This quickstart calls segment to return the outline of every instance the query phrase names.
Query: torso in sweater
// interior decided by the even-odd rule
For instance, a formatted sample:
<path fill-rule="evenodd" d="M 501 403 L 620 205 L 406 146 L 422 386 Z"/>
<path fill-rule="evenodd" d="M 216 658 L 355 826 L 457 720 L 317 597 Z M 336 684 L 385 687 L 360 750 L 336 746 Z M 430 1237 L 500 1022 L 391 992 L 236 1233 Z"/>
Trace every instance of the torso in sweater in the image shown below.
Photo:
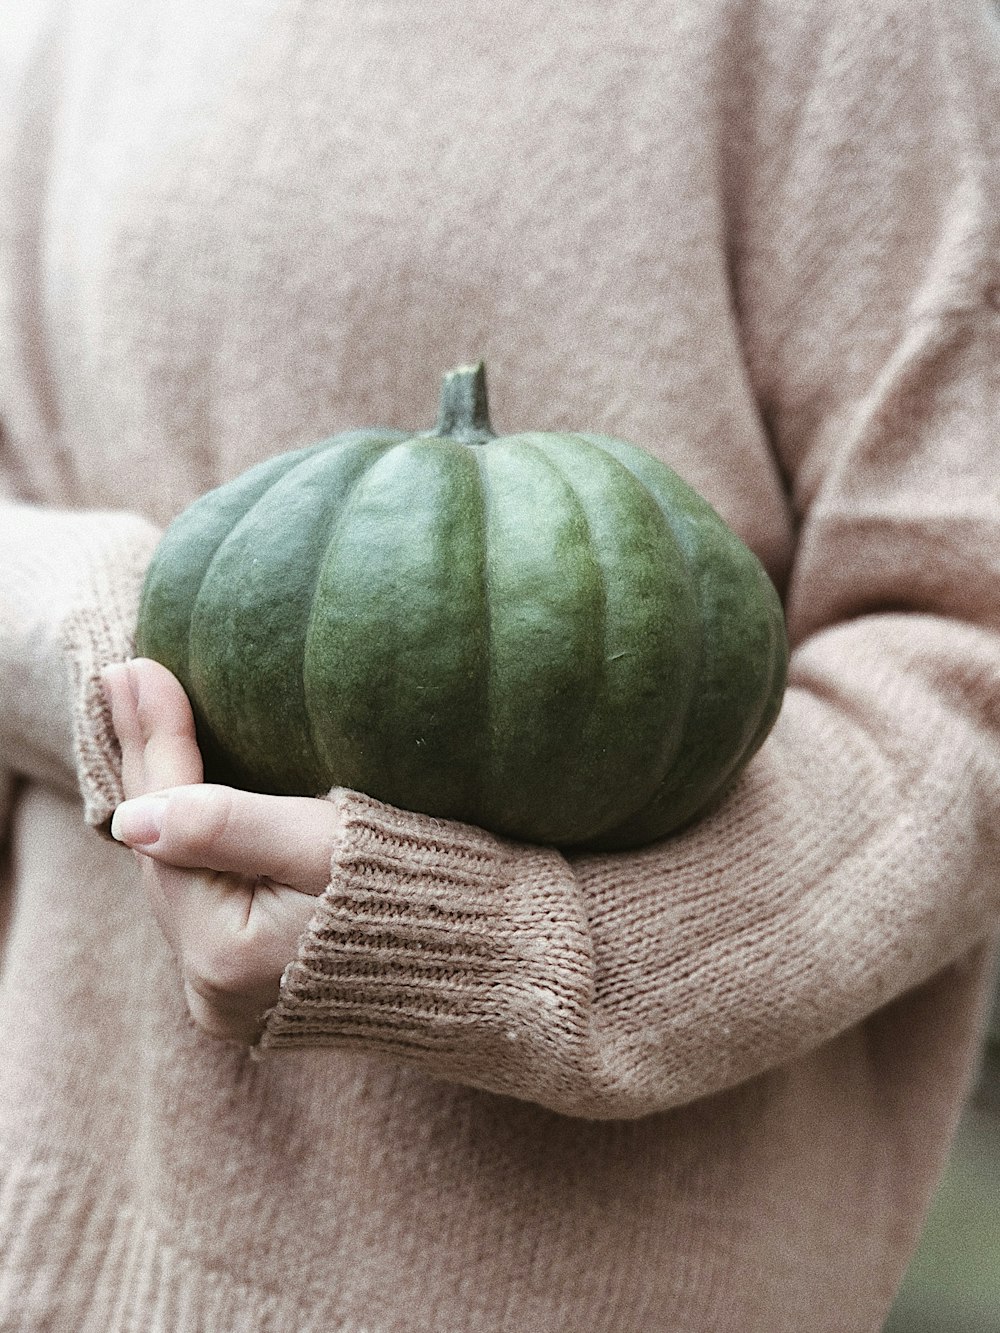
<path fill-rule="evenodd" d="M 432 426 L 440 372 L 485 357 L 498 427 L 607 431 L 655 451 L 704 493 L 787 587 L 801 507 L 825 479 L 829 448 L 897 341 L 907 302 L 877 270 L 857 273 L 857 306 L 884 303 L 842 369 L 851 393 L 828 415 L 812 362 L 781 398 L 782 316 L 806 356 L 812 327 L 794 274 L 763 302 L 767 193 L 783 188 L 803 230 L 824 227 L 838 245 L 840 219 L 816 214 L 807 186 L 783 176 L 784 147 L 763 144 L 767 126 L 794 121 L 808 136 L 822 108 L 785 105 L 823 82 L 805 53 L 860 53 L 870 39 L 839 6 L 805 5 L 770 46 L 767 7 L 729 4 L 365 4 L 134 5 L 63 6 L 40 31 L 4 112 L 4 153 L 19 173 L 0 188 L 15 244 L 0 281 L 5 480 L 14 496 L 43 506 L 138 511 L 162 525 L 193 497 L 273 452 L 355 425 Z M 84 826 L 74 797 L 34 780 L 15 798 L 6 875 L 14 899 L 1 996 L 0 1121 L 8 1174 L 0 1326 L 30 1329 L 388 1333 L 730 1333 L 873 1329 L 891 1298 L 944 1152 L 974 1052 L 983 970 L 979 955 L 800 1058 L 715 1095 L 632 1121 L 591 1122 L 438 1078 L 370 1054 L 323 1049 L 278 1053 L 261 1062 L 199 1034 L 187 1017 L 172 958 L 140 898 L 130 859 Z M 747 68 L 775 71 L 796 68 L 791 87 L 759 88 Z"/>

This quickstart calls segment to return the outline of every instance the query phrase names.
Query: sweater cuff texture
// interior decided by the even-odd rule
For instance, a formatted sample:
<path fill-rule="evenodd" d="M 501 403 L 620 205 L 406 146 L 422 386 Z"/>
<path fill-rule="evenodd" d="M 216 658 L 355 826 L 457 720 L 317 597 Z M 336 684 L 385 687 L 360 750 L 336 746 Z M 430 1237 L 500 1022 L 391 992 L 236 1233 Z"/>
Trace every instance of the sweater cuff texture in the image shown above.
<path fill-rule="evenodd" d="M 121 777 L 121 754 L 101 684 L 101 671 L 108 665 L 124 661 L 134 655 L 138 609 L 145 573 L 161 532 L 142 519 L 117 516 L 95 516 L 95 523 L 103 519 L 101 538 L 89 552 L 78 596 L 62 627 L 62 644 L 69 680 L 75 766 L 87 822 L 109 836 L 110 818 L 124 796 Z"/>
<path fill-rule="evenodd" d="M 591 1000 L 591 940 L 578 900 L 570 893 L 563 858 L 551 849 L 511 843 L 471 826 L 396 809 L 357 792 L 335 789 L 329 797 L 338 808 L 340 833 L 332 858 L 332 878 L 283 978 L 278 1004 L 268 1013 L 259 1049 L 346 1045 L 395 1056 L 430 1072 L 493 1091 L 538 1096 L 538 1083 L 557 1076 L 560 1060 L 548 1060 L 548 1072 L 525 1065 L 534 1065 L 549 1044 L 538 1032 L 549 1032 L 552 1052 L 577 1039 Z"/>

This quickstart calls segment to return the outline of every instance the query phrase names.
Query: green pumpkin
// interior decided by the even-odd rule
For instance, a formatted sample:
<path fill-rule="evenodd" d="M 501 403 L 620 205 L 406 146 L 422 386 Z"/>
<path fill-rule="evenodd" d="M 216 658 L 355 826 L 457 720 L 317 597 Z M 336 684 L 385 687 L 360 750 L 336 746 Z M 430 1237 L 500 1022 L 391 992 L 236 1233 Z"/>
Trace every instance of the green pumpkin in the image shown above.
<path fill-rule="evenodd" d="M 758 749 L 777 717 L 785 684 L 787 647 L 780 599 L 760 564 L 711 507 L 669 468 L 631 444 L 597 434 L 527 433 L 496 437 L 489 426 L 483 366 L 461 367 L 445 377 L 438 427 L 430 432 L 364 428 L 271 459 L 195 501 L 168 529 L 148 571 L 140 612 L 136 649 L 171 669 L 190 695 L 209 780 L 276 794 L 319 794 L 344 785 L 400 807 L 477 824 L 513 838 L 559 846 L 622 849 L 646 844 L 679 828 L 714 802 Z"/>

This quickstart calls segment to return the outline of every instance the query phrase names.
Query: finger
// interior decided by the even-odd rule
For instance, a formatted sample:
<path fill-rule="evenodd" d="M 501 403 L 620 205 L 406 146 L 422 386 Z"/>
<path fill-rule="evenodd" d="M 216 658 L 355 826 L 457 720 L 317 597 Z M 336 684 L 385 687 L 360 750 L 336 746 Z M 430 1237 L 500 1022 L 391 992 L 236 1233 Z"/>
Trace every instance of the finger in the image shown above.
<path fill-rule="evenodd" d="M 207 1000 L 219 1003 L 277 988 L 286 966 L 296 957 L 299 942 L 315 911 L 315 898 L 284 885 L 247 887 L 232 876 L 201 872 L 194 874 L 160 866 L 164 898 L 171 911 L 184 975 Z"/>
<path fill-rule="evenodd" d="M 144 773 L 144 746 L 139 730 L 136 709 L 137 698 L 128 665 L 123 663 L 106 667 L 102 673 L 102 684 L 111 714 L 113 728 L 120 744 L 122 757 L 122 781 L 126 797 L 139 795 L 145 790 Z"/>
<path fill-rule="evenodd" d="M 123 782 L 127 798 L 165 787 L 200 782 L 204 773 L 197 742 L 193 713 L 183 688 L 173 674 L 159 663 L 142 658 L 107 669 L 104 674 L 105 689 L 112 712 L 112 720 L 122 748 Z"/>
<path fill-rule="evenodd" d="M 152 659 L 138 658 L 127 664 L 136 694 L 136 714 L 139 731 L 144 741 L 146 791 L 202 781 L 203 776 L 202 758 L 197 743 L 194 717 L 187 695 L 177 678 L 165 667 Z"/>
<path fill-rule="evenodd" d="M 299 942 L 316 906 L 313 897 L 283 885 L 265 885 L 214 872 L 183 870 L 145 858 L 147 884 L 155 913 L 177 957 L 183 977 L 189 1009 L 198 1025 L 213 1035 L 252 1042 L 258 1034 L 265 1011 L 276 1003 L 284 970 L 297 953 Z"/>
<path fill-rule="evenodd" d="M 331 859 L 337 832 L 337 815 L 332 803 L 316 798 L 267 796 L 212 784 L 179 786 L 125 802 L 117 808 L 111 827 L 112 835 L 159 862 L 177 866 L 230 872 L 249 877 L 264 877 L 310 894 L 322 893 L 331 877 Z"/>

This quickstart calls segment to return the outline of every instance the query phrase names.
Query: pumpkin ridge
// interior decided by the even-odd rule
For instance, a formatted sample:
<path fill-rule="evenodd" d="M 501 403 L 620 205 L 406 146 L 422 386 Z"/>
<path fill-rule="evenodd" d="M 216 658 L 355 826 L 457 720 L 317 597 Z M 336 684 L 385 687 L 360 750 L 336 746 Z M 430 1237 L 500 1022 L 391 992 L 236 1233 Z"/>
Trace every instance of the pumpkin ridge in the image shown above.
<path fill-rule="evenodd" d="M 721 543 L 727 550 L 726 579 L 741 587 L 750 619 L 759 614 L 761 596 L 772 603 L 765 619 L 768 655 L 766 683 L 758 683 L 750 722 L 743 714 L 738 741 L 713 754 L 709 733 L 708 763 L 698 755 L 705 752 L 705 726 L 725 713 L 725 703 L 697 688 L 687 709 L 678 764 L 665 778 L 648 803 L 607 835 L 596 835 L 593 846 L 614 849 L 645 843 L 651 826 L 659 828 L 658 836 L 678 829 L 721 797 L 768 734 L 762 726 L 778 680 L 783 678 L 779 625 L 780 603 L 763 566 L 702 496 L 675 473 L 662 500 L 655 486 L 648 486 L 692 571 L 703 625 L 714 627 L 718 616 L 713 604 L 713 579 L 716 575 L 714 544 Z M 606 447 L 641 482 L 647 465 L 656 461 L 636 446 L 606 437 L 590 437 L 598 447 Z M 726 662 L 726 653 L 713 653 L 712 643 L 703 634 L 704 654 L 700 669 L 712 676 L 712 662 Z M 664 816 L 664 807 L 672 808 L 677 814 Z M 718 630 L 710 628 L 713 642 Z M 747 576 L 753 570 L 752 586 Z"/>
<path fill-rule="evenodd" d="M 193 624 L 195 607 L 210 566 L 233 529 L 273 485 L 322 448 L 322 442 L 264 460 L 225 486 L 203 495 L 173 520 L 156 551 L 146 577 L 138 615 L 136 651 L 160 661 L 174 673 L 188 694 L 195 720 L 198 741 L 209 778 L 226 781 L 234 778 L 222 757 L 223 748 L 205 714 L 191 674 Z M 182 567 L 190 549 L 188 530 L 193 524 L 197 530 L 205 513 L 211 514 L 217 507 L 220 490 L 230 496 L 237 488 L 253 496 L 230 522 L 219 531 L 205 563 L 183 599 L 176 597 L 177 565 Z M 162 606 L 151 608 L 167 592 L 170 611 Z M 175 614 L 181 602 L 186 601 L 181 619 Z M 214 526 L 210 517 L 207 526 Z"/>
<path fill-rule="evenodd" d="M 524 432 L 515 437 L 532 458 L 560 484 L 569 506 L 584 535 L 581 545 L 586 551 L 588 564 L 597 584 L 597 594 L 590 606 L 593 616 L 591 624 L 596 626 L 595 636 L 604 646 L 606 639 L 608 589 L 606 573 L 601 564 L 595 545 L 593 529 L 588 517 L 585 506 L 565 468 L 556 461 L 547 447 L 539 441 L 537 432 Z M 609 691 L 606 654 L 603 650 L 591 655 L 591 661 L 600 663 L 599 677 L 592 682 L 593 695 L 590 712 L 591 717 L 603 715 L 607 708 Z M 587 736 L 587 728 L 584 724 L 581 731 Z"/>
<path fill-rule="evenodd" d="M 484 490 L 485 580 L 490 606 L 490 688 L 487 697 L 485 772 L 490 786 L 482 822 L 511 836 L 540 841 L 566 841 L 564 831 L 575 807 L 571 788 L 579 788 L 579 769 L 567 765 L 582 715 L 578 700 L 588 684 L 586 629 L 574 601 L 587 581 L 589 568 L 568 555 L 578 502 L 565 478 L 545 454 L 534 449 L 527 434 L 500 436 L 482 447 L 480 465 L 488 477 Z M 551 579 L 554 559 L 561 573 Z M 547 811 L 547 819 L 539 822 L 539 811 Z"/>
<path fill-rule="evenodd" d="M 362 790 L 393 805 L 434 812 L 446 818 L 470 819 L 469 801 L 480 747 L 471 734 L 481 713 L 480 662 L 482 651 L 475 611 L 482 582 L 477 567 L 481 539 L 469 523 L 479 493 L 478 474 L 468 449 L 457 441 L 411 435 L 373 462 L 344 512 L 344 526 L 330 541 L 320 574 L 319 600 L 324 605 L 308 647 L 311 688 L 330 705 L 322 716 L 321 757 L 340 784 Z M 457 751 L 456 735 L 467 741 Z"/>
<path fill-rule="evenodd" d="M 598 849 L 605 845 L 612 850 L 631 843 L 627 832 L 663 800 L 663 794 L 676 785 L 678 772 L 682 771 L 691 735 L 691 727 L 699 706 L 699 684 L 710 656 L 704 619 L 706 607 L 705 593 L 695 567 L 697 540 L 671 510 L 670 506 L 648 485 L 640 467 L 632 465 L 631 454 L 639 454 L 642 461 L 657 462 L 653 456 L 633 445 L 614 439 L 615 449 L 606 448 L 605 437 L 581 434 L 580 438 L 615 459 L 651 497 L 680 555 L 699 614 L 697 622 L 698 646 L 690 675 L 690 686 L 678 720 L 672 752 L 648 798 L 615 827 L 595 834 L 592 843 Z M 618 837 L 624 834 L 626 841 L 619 845 Z M 684 490 L 691 489 L 677 476 Z M 683 787 L 676 795 L 683 795 Z"/>
<path fill-rule="evenodd" d="M 600 678 L 597 692 L 600 706 L 607 707 L 609 692 L 609 682 L 607 665 L 608 578 L 599 556 L 593 528 L 584 503 L 578 494 L 572 478 L 566 475 L 565 469 L 557 465 L 551 454 L 534 439 L 528 447 L 556 474 L 566 487 L 567 493 L 572 499 L 575 511 L 586 535 L 586 548 L 598 582 L 597 633 L 602 645 L 602 652 L 598 655 L 600 664 Z"/>
<path fill-rule="evenodd" d="M 199 606 L 218 572 L 218 567 L 225 558 L 231 558 L 235 547 L 258 522 L 262 511 L 272 502 L 275 488 L 293 481 L 296 471 L 330 455 L 332 451 L 341 452 L 353 445 L 360 451 L 364 445 L 385 441 L 383 452 L 397 443 L 395 439 L 385 439 L 386 432 L 377 429 L 358 431 L 324 441 L 303 452 L 293 465 L 273 480 L 232 526 L 218 546 L 206 569 L 193 602 L 190 622 L 189 657 L 195 665 L 199 659 L 196 638 L 199 628 Z M 238 759 L 235 771 L 231 771 L 232 760 L 226 755 L 224 762 L 226 769 L 225 778 L 239 784 L 246 780 L 244 774 L 239 771 L 243 761 Z M 305 721 L 310 743 L 315 745 L 311 734 L 311 720 L 308 715 L 303 694 L 300 717 Z M 219 730 L 209 711 L 204 708 L 209 733 L 214 737 Z M 359 469 L 362 475 L 367 465 L 362 457 L 359 461 Z M 196 670 L 193 665 L 192 680 L 198 694 Z M 276 786 L 272 790 L 281 791 L 284 787 Z"/>
<path fill-rule="evenodd" d="M 704 645 L 696 584 L 690 564 L 664 509 L 641 477 L 622 465 L 621 459 L 584 434 L 564 432 L 537 446 L 572 496 L 588 535 L 588 549 L 602 592 L 599 634 L 600 692 L 593 710 L 605 718 L 619 712 L 619 727 L 629 728 L 628 710 L 621 715 L 619 689 L 611 680 L 611 663 L 638 650 L 646 675 L 663 670 L 662 688 L 657 690 L 655 734 L 648 734 L 641 760 L 633 748 L 630 763 L 618 752 L 623 768 L 616 783 L 604 784 L 611 800 L 617 796 L 619 805 L 598 819 L 595 812 L 588 841 L 618 827 L 651 800 L 669 777 L 683 743 L 687 721 L 697 686 Z M 657 588 L 652 647 L 635 649 L 628 636 L 642 630 L 636 621 L 612 615 L 611 585 L 615 563 L 626 569 L 626 557 L 620 546 L 608 555 L 608 533 L 598 534 L 589 511 L 595 499 L 581 491 L 573 476 L 574 466 L 588 455 L 599 454 L 605 471 L 604 492 L 605 498 L 616 474 L 623 489 L 620 502 L 628 508 L 641 496 L 653 525 L 651 540 L 667 543 L 674 556 L 669 563 L 679 586 L 664 605 L 661 588 Z M 604 729 L 607 747 L 614 752 L 620 731 L 609 720 Z M 630 645 L 622 651 L 622 640 L 611 638 L 615 623 Z M 552 450 L 564 451 L 574 445 L 580 455 L 567 454 L 555 461 Z M 641 791 L 633 786 L 638 772 L 644 775 Z M 622 799 L 626 789 L 631 797 L 627 804 Z"/>
<path fill-rule="evenodd" d="M 293 469 L 304 456 L 316 452 L 317 445 L 264 460 L 228 485 L 244 487 L 255 496 L 229 527 L 220 531 L 199 575 L 183 599 L 176 596 L 177 573 L 174 565 L 190 557 L 185 542 L 189 540 L 188 529 L 199 527 L 203 514 L 217 506 L 217 491 L 209 492 L 199 497 L 170 523 L 152 559 L 143 587 L 138 616 L 136 643 L 137 653 L 163 661 L 187 688 L 189 684 L 190 630 L 194 604 L 209 564 L 235 524 L 269 486 Z M 152 606 L 168 595 L 170 605 L 168 613 L 161 605 Z M 186 600 L 182 618 L 177 618 L 178 606 Z M 258 491 L 254 485 L 261 476 L 266 477 Z M 169 633 L 164 634 L 164 618 L 169 624 Z"/>
<path fill-rule="evenodd" d="M 782 704 L 788 667 L 788 650 L 783 609 L 779 603 L 772 615 L 768 617 L 769 639 L 768 643 L 770 668 L 766 689 L 761 691 L 761 702 L 753 728 L 749 733 L 750 738 L 743 750 L 749 757 L 756 753 L 770 732 L 776 720 Z M 769 577 L 763 572 L 769 584 Z"/>
<path fill-rule="evenodd" d="M 315 457 L 322 449 L 322 442 L 305 451 L 269 482 L 264 489 L 241 514 L 222 536 L 204 570 L 192 602 L 188 619 L 187 650 L 187 659 L 190 663 L 192 655 L 192 640 L 195 618 L 195 611 L 204 586 L 210 579 L 213 569 L 221 557 L 223 549 L 228 540 L 254 515 L 256 510 L 265 502 L 274 485 L 295 473 L 299 466 Z"/>
<path fill-rule="evenodd" d="M 319 617 L 319 601 L 317 594 L 331 552 L 343 527 L 344 520 L 352 498 L 363 483 L 367 473 L 374 464 L 404 442 L 405 435 L 399 439 L 391 439 L 360 467 L 341 497 L 334 520 L 328 530 L 322 557 L 316 564 L 313 576 L 310 600 L 310 612 L 304 631 L 301 669 L 303 708 L 310 743 L 318 769 L 322 769 L 324 765 L 323 757 L 317 734 L 318 726 L 306 677 L 307 665 L 310 661 L 310 641 Z"/>
<path fill-rule="evenodd" d="M 706 643 L 704 626 L 700 613 L 689 626 L 697 632 L 697 648 L 691 657 L 685 679 L 686 689 L 683 704 L 673 730 L 671 743 L 666 747 L 660 761 L 658 777 L 651 785 L 649 800 L 668 779 L 684 746 L 697 692 L 697 685 L 705 663 Z M 620 466 L 650 498 L 677 550 L 686 578 L 687 588 L 695 605 L 702 611 L 702 601 L 696 575 L 691 562 L 689 551 L 667 509 L 638 473 L 629 467 L 625 461 L 602 447 L 599 439 L 576 432 L 572 437 L 597 450 Z"/>
<path fill-rule="evenodd" d="M 477 813 L 471 822 L 481 822 L 478 816 L 484 801 L 485 776 L 484 769 L 488 768 L 491 758 L 491 735 L 490 722 L 492 693 L 494 686 L 493 655 L 492 649 L 494 632 L 492 591 L 489 576 L 489 512 L 493 489 L 488 467 L 486 447 L 468 447 L 478 476 L 480 548 L 479 561 L 479 581 L 482 592 L 480 603 L 482 608 L 481 635 L 483 650 L 481 657 L 479 692 L 481 710 L 476 732 L 482 739 L 481 752 L 474 767 L 476 789 L 470 806 Z"/>
<path fill-rule="evenodd" d="M 704 617 L 706 608 L 704 591 L 694 563 L 693 542 L 666 505 L 650 492 L 660 511 L 681 555 L 695 602 L 699 609 L 698 626 L 698 649 L 692 664 L 691 685 L 680 716 L 675 749 L 650 799 L 655 802 L 657 792 L 671 783 L 689 744 L 692 725 L 697 712 L 699 685 L 706 669 L 711 647 Z"/>

